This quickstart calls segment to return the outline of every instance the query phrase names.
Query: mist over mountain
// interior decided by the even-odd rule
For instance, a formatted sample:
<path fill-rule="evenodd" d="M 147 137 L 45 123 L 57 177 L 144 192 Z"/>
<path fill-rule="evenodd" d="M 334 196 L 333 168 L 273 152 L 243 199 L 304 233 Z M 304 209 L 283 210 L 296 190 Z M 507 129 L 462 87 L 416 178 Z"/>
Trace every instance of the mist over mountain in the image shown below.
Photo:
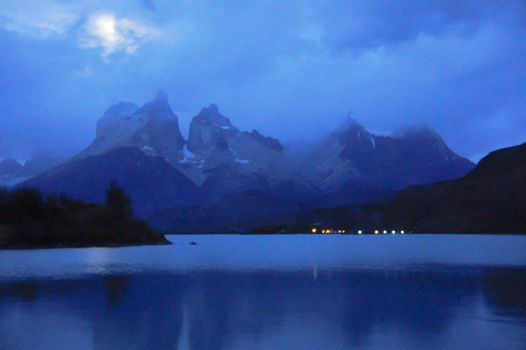
<path fill-rule="evenodd" d="M 521 143 L 526 129 L 525 106 L 526 64 L 524 58 L 526 50 L 525 3 L 521 0 L 496 1 L 492 0 L 445 0 L 400 3 L 387 1 L 291 0 L 284 3 L 230 0 L 176 1 L 168 0 L 134 1 L 27 0 L 23 1 L 3 1 L 0 5 L 0 44 L 8 54 L 0 56 L 0 80 L 6 92 L 0 96 L 0 158 L 28 159 L 36 151 L 51 152 L 60 156 L 77 154 L 93 140 L 95 123 L 104 109 L 120 101 L 132 101 L 140 105 L 160 87 L 168 92 L 184 136 L 196 112 L 211 102 L 217 103 L 224 115 L 232 118 L 237 128 L 277 138 L 283 143 L 317 137 L 338 126 L 343 116 L 352 111 L 370 132 L 388 134 L 419 122 L 431 125 L 452 149 L 474 161 L 495 149 Z"/>
<path fill-rule="evenodd" d="M 356 204 L 388 200 L 397 190 L 410 185 L 424 184 L 461 177 L 471 170 L 473 165 L 470 161 L 455 154 L 435 131 L 426 127 L 415 127 L 393 136 L 380 136 L 372 134 L 354 120 L 349 120 L 336 131 L 303 141 L 300 147 L 287 148 L 278 139 L 264 135 L 256 130 L 244 131 L 237 128 L 215 103 L 204 108 L 191 119 L 187 140 L 183 138 L 178 119 L 170 105 L 166 94 L 160 91 L 154 99 L 140 107 L 130 102 L 122 102 L 109 107 L 97 124 L 97 133 L 92 143 L 70 160 L 52 170 L 21 183 L 20 187 L 35 187 L 48 194 L 65 194 L 73 198 L 100 203 L 110 182 L 115 179 L 130 196 L 138 213 L 166 231 L 185 229 L 200 232 L 212 229 L 241 231 L 261 225 L 270 220 L 287 219 L 309 208 Z M 3 167 L 6 174 L 16 170 L 16 164 L 5 160 Z"/>
<path fill-rule="evenodd" d="M 308 180 L 316 184 L 325 191 L 337 191 L 350 186 L 397 189 L 410 185 L 429 183 L 456 178 L 462 176 L 474 166 L 472 162 L 454 153 L 437 133 L 428 127 L 413 127 L 393 136 L 380 136 L 369 133 L 363 126 L 353 120 L 348 120 L 340 129 L 313 142 L 304 149 L 296 149 L 295 154 L 299 161 L 300 170 Z"/>

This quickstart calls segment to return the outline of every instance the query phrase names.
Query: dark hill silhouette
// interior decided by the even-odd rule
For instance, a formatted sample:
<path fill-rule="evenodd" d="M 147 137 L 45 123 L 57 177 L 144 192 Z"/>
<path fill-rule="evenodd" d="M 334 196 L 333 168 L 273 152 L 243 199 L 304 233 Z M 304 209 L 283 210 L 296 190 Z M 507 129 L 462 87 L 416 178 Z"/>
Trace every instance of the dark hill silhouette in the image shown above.
<path fill-rule="evenodd" d="M 25 188 L 9 192 L 4 190 L 0 190 L 0 248 L 76 247 L 145 244 L 164 244 L 169 243 L 163 236 L 155 232 L 145 223 L 136 219 L 131 208 L 131 203 L 125 192 L 113 182 L 107 192 L 106 205 L 98 205 L 69 199 L 63 196 L 56 197 L 52 196 L 44 197 L 37 190 Z"/>
<path fill-rule="evenodd" d="M 20 184 L 20 187 L 36 188 L 47 194 L 65 194 L 71 198 L 98 203 L 104 203 L 106 191 L 111 181 L 115 180 L 127 193 L 134 204 L 134 208 L 138 215 L 143 215 L 155 209 L 177 205 L 184 205 L 194 203 L 200 196 L 199 188 L 161 157 L 154 157 L 148 156 L 136 148 L 121 148 L 99 155 L 73 160 L 45 174 L 38 176 Z"/>
<path fill-rule="evenodd" d="M 429 185 L 409 188 L 401 192 L 389 203 L 383 208 L 382 221 L 385 225 L 397 226 L 420 232 L 493 232 L 526 233 L 526 143 L 518 146 L 502 149 L 491 153 L 480 161 L 476 168 L 461 179 Z"/>

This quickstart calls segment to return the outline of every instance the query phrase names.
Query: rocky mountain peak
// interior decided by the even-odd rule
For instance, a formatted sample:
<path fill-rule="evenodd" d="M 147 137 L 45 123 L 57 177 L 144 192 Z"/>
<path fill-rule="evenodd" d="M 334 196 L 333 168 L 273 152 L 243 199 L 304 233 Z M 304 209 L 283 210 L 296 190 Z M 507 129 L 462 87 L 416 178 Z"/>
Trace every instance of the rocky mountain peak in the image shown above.
<path fill-rule="evenodd" d="M 222 128 L 226 129 L 232 127 L 232 125 L 229 119 L 220 113 L 218 106 L 214 104 L 210 104 L 209 106 L 204 108 L 193 118 L 192 123 L 195 119 L 195 121 L 201 123 L 209 124 L 213 126 Z"/>
<path fill-rule="evenodd" d="M 353 153 L 357 151 L 361 152 L 365 150 L 373 151 L 376 148 L 375 137 L 366 130 L 364 126 L 352 118 L 348 117 L 348 118 L 339 129 L 335 133 L 339 140 L 339 143 L 346 148 L 345 152 L 349 153 L 349 152 Z"/>
<path fill-rule="evenodd" d="M 340 129 L 357 128 L 363 128 L 362 124 L 359 122 L 354 118 L 353 118 L 351 114 L 348 114 L 341 126 Z"/>
<path fill-rule="evenodd" d="M 302 156 L 301 163 L 305 177 L 322 188 L 332 190 L 344 188 L 351 186 L 379 187 L 393 189 L 397 189 L 410 185 L 429 183 L 463 176 L 474 166 L 470 161 L 459 156 L 449 149 L 440 136 L 432 129 L 427 126 L 417 125 L 392 136 L 384 136 L 374 135 L 367 131 L 361 124 L 350 118 L 335 132 L 319 140 L 318 144 L 307 150 Z"/>
<path fill-rule="evenodd" d="M 404 139 L 428 139 L 443 142 L 442 137 L 430 126 L 426 124 L 416 124 L 409 127 L 394 135 L 396 137 Z"/>
<path fill-rule="evenodd" d="M 89 147 L 81 153 L 79 157 L 101 154 L 122 147 L 135 147 L 150 155 L 162 156 L 172 164 L 176 164 L 181 157 L 181 151 L 185 143 L 179 128 L 178 119 L 169 105 L 167 95 L 160 90 L 154 99 L 139 108 L 132 103 L 126 102 L 121 102 L 109 108 L 97 124 L 97 137 Z"/>
<path fill-rule="evenodd" d="M 168 97 L 166 93 L 160 90 L 159 90 L 156 95 L 154 99 L 142 106 L 135 114 L 144 113 L 151 113 L 149 114 L 155 113 L 154 116 L 175 117 L 175 115 L 172 110 L 168 101 Z"/>
<path fill-rule="evenodd" d="M 427 154 L 433 154 L 437 157 L 454 158 L 458 157 L 448 147 L 443 139 L 434 129 L 427 125 L 423 124 L 419 124 L 410 127 L 395 135 L 393 137 L 405 143 L 410 147 L 417 147 L 422 151 L 426 150 Z"/>
<path fill-rule="evenodd" d="M 207 107 L 203 108 L 203 110 L 205 113 L 214 114 L 219 114 L 219 109 L 217 105 L 213 103 L 212 103 Z"/>
<path fill-rule="evenodd" d="M 115 128 L 120 121 L 130 116 L 138 110 L 138 106 L 133 103 L 129 102 L 125 102 L 121 101 L 109 107 L 104 113 L 103 117 L 98 120 L 96 128 L 97 137 L 100 137 L 109 132 L 114 128 Z"/>
<path fill-rule="evenodd" d="M 219 108 L 214 104 L 210 104 L 209 106 L 202 109 L 191 121 L 188 143 L 189 150 L 195 153 L 207 152 L 214 148 L 220 139 L 229 139 L 235 137 L 239 132 L 238 128 L 233 127 L 229 119 L 220 113 Z"/>
<path fill-rule="evenodd" d="M 339 129 L 340 131 L 351 132 L 355 132 L 366 131 L 366 130 L 363 125 L 356 120 L 350 117 L 348 117 Z"/>
<path fill-rule="evenodd" d="M 249 134 L 252 139 L 262 145 L 271 149 L 275 151 L 282 152 L 284 149 L 283 145 L 281 144 L 279 140 L 271 137 L 267 137 L 260 134 L 257 130 L 253 129 Z"/>
<path fill-rule="evenodd" d="M 109 107 L 105 112 L 103 116 L 104 117 L 121 116 L 127 116 L 133 114 L 138 108 L 138 106 L 131 102 L 121 101 Z"/>

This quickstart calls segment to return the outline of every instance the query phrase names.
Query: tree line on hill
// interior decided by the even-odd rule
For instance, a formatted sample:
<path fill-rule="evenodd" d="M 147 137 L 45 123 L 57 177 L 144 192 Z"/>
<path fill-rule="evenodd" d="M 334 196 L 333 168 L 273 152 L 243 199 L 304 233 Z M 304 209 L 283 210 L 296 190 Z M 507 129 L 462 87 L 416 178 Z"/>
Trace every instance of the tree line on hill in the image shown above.
<path fill-rule="evenodd" d="M 115 245 L 169 243 L 164 236 L 155 232 L 145 222 L 135 219 L 130 200 L 124 191 L 113 181 L 106 193 L 106 201 L 104 205 L 94 204 L 68 198 L 62 195 L 58 196 L 44 196 L 37 190 L 29 188 L 23 188 L 11 191 L 0 189 L 0 248 L 61 247 L 104 246 Z"/>

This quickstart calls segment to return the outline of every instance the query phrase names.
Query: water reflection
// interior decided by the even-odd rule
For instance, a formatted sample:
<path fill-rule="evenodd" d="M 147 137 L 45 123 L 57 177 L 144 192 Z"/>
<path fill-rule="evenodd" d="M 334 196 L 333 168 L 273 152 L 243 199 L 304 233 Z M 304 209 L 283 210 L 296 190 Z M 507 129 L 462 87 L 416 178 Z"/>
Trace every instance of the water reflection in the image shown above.
<path fill-rule="evenodd" d="M 515 326 L 526 321 L 526 269 L 486 268 L 467 269 L 462 267 L 430 268 L 415 271 L 361 270 L 315 270 L 288 272 L 236 272 L 150 273 L 110 276 L 93 276 L 77 280 L 36 280 L 22 283 L 6 282 L 0 285 L 0 348 L 41 349 L 69 348 L 122 349 L 163 349 L 298 348 L 318 348 L 322 343 L 327 348 L 450 348 L 451 342 L 474 348 L 501 349 L 523 348 L 526 344 L 524 329 Z M 492 333 L 505 334 L 505 338 L 492 337 Z M 508 344 L 502 344 L 503 339 L 509 339 Z"/>
<path fill-rule="evenodd" d="M 491 269 L 485 276 L 485 295 L 487 302 L 492 308 L 495 314 L 502 316 L 517 316 L 519 321 L 525 324 L 526 318 L 526 277 L 524 269 L 511 268 L 505 269 L 502 268 L 498 269 Z"/>

